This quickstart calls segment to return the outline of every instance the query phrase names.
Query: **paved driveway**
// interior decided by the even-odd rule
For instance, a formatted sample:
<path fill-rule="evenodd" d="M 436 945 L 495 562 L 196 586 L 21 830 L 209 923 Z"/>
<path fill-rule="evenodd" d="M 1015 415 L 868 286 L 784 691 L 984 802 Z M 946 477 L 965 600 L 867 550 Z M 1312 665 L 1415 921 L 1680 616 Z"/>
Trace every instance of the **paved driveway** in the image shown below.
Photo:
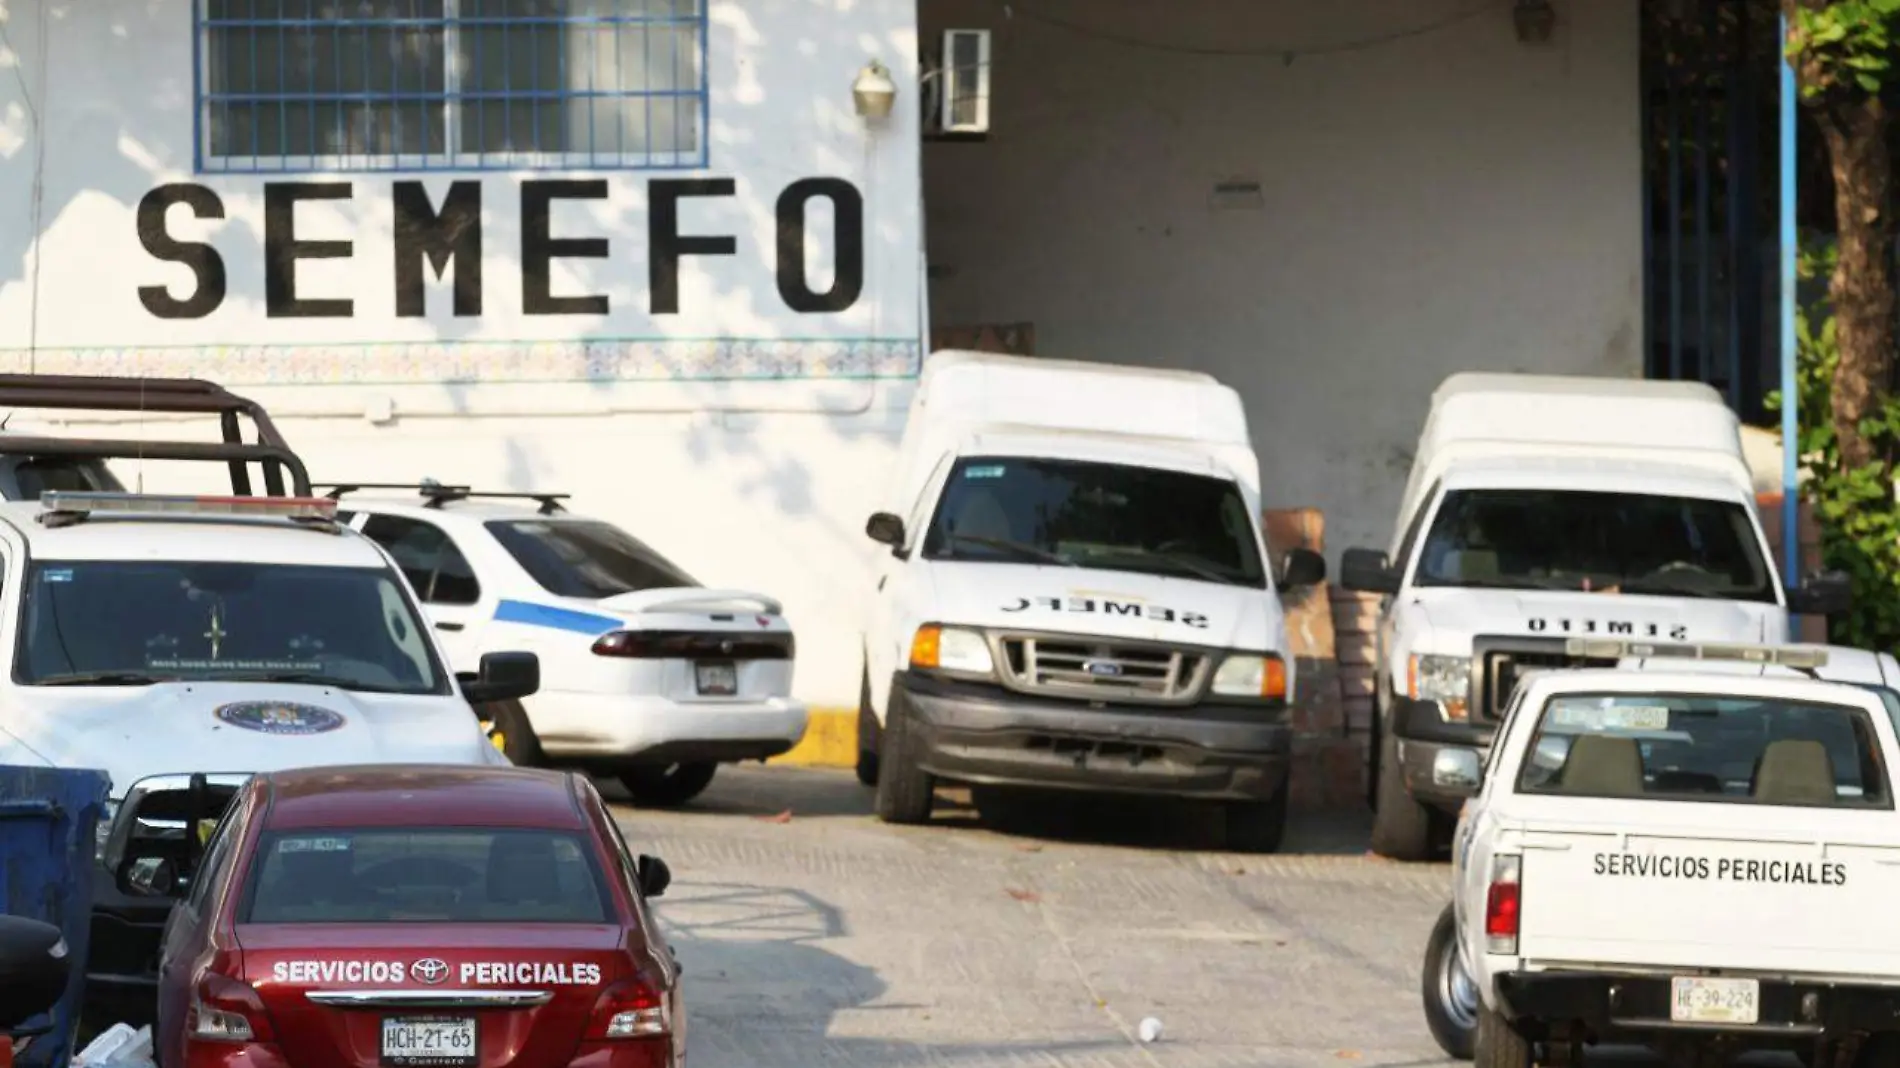
<path fill-rule="evenodd" d="M 631 842 L 668 860 L 676 879 L 661 908 L 684 965 L 691 1014 L 689 1061 L 701 1068 L 954 1065 L 1123 1066 L 1436 1065 L 1445 1063 L 1424 1027 L 1416 999 L 1421 946 L 1446 894 L 1446 867 L 1397 865 L 1364 857 L 1364 829 L 1353 820 L 1297 821 L 1286 853 L 1265 859 L 1204 850 L 1206 829 L 1167 806 L 1058 805 L 981 822 L 963 805 L 924 828 L 885 827 L 868 816 L 869 793 L 844 772 L 755 767 L 727 770 L 692 808 L 674 814 L 621 809 Z M 1144 1046 L 1134 1036 L 1146 1015 L 1164 1022 L 1163 1039 Z"/>

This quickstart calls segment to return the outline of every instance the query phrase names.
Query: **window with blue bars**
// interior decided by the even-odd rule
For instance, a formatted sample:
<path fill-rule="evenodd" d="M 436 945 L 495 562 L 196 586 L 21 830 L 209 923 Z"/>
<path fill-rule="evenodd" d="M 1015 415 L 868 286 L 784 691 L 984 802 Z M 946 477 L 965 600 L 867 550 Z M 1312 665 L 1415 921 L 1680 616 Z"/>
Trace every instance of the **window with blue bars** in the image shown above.
<path fill-rule="evenodd" d="M 208 172 L 413 171 L 460 169 L 620 169 L 703 167 L 707 110 L 705 0 L 197 0 L 199 170 Z"/>

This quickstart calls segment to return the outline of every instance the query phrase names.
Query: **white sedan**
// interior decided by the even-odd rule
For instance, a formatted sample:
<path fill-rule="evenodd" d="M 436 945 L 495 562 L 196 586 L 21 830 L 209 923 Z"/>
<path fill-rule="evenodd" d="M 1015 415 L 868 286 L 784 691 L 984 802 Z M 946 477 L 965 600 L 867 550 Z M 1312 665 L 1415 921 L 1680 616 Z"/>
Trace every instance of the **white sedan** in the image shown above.
<path fill-rule="evenodd" d="M 428 483 L 418 486 L 346 484 L 326 488 L 343 503 L 338 515 L 386 549 L 411 581 L 457 671 L 471 670 L 488 650 L 532 651 L 540 658 L 542 689 L 530 697 L 484 709 L 495 744 L 516 764 L 573 767 L 619 777 L 637 801 L 651 805 L 680 805 L 706 789 L 719 763 L 766 759 L 794 748 L 807 730 L 807 709 L 791 697 L 795 638 L 778 602 L 759 593 L 705 587 L 653 549 L 609 523 L 566 512 L 563 495 L 490 493 Z"/>

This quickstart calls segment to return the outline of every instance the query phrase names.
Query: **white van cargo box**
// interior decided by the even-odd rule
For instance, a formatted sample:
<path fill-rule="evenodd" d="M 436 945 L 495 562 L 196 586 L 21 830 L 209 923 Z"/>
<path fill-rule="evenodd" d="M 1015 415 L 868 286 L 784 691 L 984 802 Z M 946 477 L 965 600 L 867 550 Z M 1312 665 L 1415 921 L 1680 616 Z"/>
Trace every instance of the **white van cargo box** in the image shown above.
<path fill-rule="evenodd" d="M 1033 434 L 1038 431 L 1159 443 L 1193 444 L 1197 451 L 1214 454 L 1234 476 L 1251 502 L 1258 504 L 1259 471 L 1239 394 L 1213 377 L 1199 372 L 944 349 L 927 356 L 905 427 L 892 495 L 896 513 L 905 514 L 941 456 L 977 433 Z"/>
<path fill-rule="evenodd" d="M 1568 457 L 1629 462 L 1655 461 L 1707 470 L 1750 490 L 1753 482 L 1742 451 L 1738 419 L 1716 390 L 1705 383 L 1580 376 L 1464 372 L 1451 375 L 1436 389 L 1414 458 L 1397 529 L 1403 532 L 1427 490 L 1455 463 L 1483 459 Z"/>

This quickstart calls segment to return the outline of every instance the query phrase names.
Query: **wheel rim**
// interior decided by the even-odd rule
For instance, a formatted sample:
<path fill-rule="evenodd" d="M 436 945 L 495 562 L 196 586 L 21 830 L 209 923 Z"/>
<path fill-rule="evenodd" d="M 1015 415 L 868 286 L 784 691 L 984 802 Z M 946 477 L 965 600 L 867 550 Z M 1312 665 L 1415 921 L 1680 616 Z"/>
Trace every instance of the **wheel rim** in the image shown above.
<path fill-rule="evenodd" d="M 1462 1029 L 1474 1029 L 1477 1023 L 1478 1001 L 1477 987 L 1463 961 L 1461 950 L 1455 941 L 1442 956 L 1438 979 L 1438 993 L 1441 1006 L 1449 1019 Z"/>

